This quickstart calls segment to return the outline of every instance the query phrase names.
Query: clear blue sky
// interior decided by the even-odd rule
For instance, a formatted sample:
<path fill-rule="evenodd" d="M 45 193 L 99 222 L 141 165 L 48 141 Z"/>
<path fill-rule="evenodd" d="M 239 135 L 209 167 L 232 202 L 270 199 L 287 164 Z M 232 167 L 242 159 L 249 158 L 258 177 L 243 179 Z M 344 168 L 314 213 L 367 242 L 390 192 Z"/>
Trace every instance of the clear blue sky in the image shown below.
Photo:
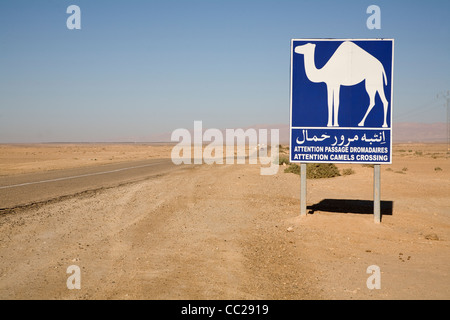
<path fill-rule="evenodd" d="M 227 128 L 245 127 L 257 124 L 289 124 L 290 38 L 395 38 L 394 87 L 394 122 L 443 122 L 446 115 L 442 100 L 435 99 L 437 93 L 450 89 L 450 1 L 379 1 L 189 0 L 108 1 L 92 0 L 47 0 L 39 1 L 1 0 L 0 5 L 0 142 L 85 141 L 111 141 L 121 139 L 133 140 L 180 128 L 193 128 L 193 120 L 203 120 L 204 127 Z M 81 30 L 70 30 L 66 28 L 67 8 L 71 3 L 81 7 Z M 370 30 L 366 27 L 367 7 L 376 3 L 381 9 L 381 30 Z"/>

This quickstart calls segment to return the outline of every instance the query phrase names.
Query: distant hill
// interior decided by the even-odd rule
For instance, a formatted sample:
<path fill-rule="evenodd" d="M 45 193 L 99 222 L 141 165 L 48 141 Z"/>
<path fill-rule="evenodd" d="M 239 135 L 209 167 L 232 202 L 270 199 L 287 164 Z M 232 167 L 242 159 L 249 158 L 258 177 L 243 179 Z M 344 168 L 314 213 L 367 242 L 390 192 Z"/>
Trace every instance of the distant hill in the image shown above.
<path fill-rule="evenodd" d="M 447 127 L 446 123 L 441 122 L 437 123 L 409 123 L 406 122 L 402 123 L 394 123 L 393 132 L 394 142 L 442 142 L 442 143 L 447 141 Z"/>

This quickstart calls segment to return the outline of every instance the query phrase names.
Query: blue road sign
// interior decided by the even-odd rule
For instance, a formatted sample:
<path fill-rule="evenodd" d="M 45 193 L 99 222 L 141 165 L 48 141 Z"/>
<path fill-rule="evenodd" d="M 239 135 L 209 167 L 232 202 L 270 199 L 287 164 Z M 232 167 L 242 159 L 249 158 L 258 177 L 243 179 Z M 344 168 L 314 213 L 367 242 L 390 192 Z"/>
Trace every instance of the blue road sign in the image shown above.
<path fill-rule="evenodd" d="M 392 163 L 392 137 L 393 55 L 394 39 L 292 39 L 291 44 L 290 132 L 290 162 L 356 163 L 387 164 Z"/>

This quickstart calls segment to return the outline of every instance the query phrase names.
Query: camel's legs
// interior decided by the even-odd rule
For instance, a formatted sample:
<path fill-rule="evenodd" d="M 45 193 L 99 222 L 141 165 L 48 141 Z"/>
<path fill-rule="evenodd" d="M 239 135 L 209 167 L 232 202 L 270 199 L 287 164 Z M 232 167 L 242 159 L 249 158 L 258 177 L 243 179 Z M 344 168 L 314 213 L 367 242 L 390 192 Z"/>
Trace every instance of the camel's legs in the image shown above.
<path fill-rule="evenodd" d="M 333 91 L 334 110 L 334 126 L 337 127 L 339 126 L 338 121 L 339 102 L 340 98 L 340 87 L 339 85 L 335 87 Z"/>
<path fill-rule="evenodd" d="M 388 102 L 385 96 L 384 90 L 384 86 L 382 85 L 381 85 L 379 90 L 378 91 L 379 96 L 382 101 L 384 110 L 384 121 L 382 127 L 387 127 L 387 116 L 388 106 Z"/>
<path fill-rule="evenodd" d="M 370 102 L 367 110 L 365 115 L 361 121 L 358 125 L 359 126 L 364 126 L 365 121 L 368 115 L 374 106 L 375 104 L 375 98 L 376 90 L 371 89 L 366 86 L 366 90 L 369 96 Z"/>
<path fill-rule="evenodd" d="M 331 127 L 333 125 L 332 122 L 333 101 L 333 88 L 330 87 L 332 86 L 327 86 L 327 93 L 328 111 L 328 120 L 327 127 Z"/>

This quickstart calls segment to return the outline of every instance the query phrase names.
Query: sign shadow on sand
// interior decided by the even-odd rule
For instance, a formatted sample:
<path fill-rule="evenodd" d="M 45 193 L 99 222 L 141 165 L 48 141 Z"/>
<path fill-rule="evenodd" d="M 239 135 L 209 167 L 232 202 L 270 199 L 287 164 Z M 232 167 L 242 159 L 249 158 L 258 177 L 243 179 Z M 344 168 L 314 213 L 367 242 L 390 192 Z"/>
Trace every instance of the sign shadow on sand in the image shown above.
<path fill-rule="evenodd" d="M 311 205 L 307 207 L 309 214 L 313 214 L 317 211 L 330 212 L 342 213 L 365 214 L 373 214 L 374 210 L 374 204 L 373 200 L 361 200 L 339 199 L 323 199 L 318 203 Z M 381 201 L 380 206 L 380 211 L 381 215 L 393 215 L 393 201 Z"/>

